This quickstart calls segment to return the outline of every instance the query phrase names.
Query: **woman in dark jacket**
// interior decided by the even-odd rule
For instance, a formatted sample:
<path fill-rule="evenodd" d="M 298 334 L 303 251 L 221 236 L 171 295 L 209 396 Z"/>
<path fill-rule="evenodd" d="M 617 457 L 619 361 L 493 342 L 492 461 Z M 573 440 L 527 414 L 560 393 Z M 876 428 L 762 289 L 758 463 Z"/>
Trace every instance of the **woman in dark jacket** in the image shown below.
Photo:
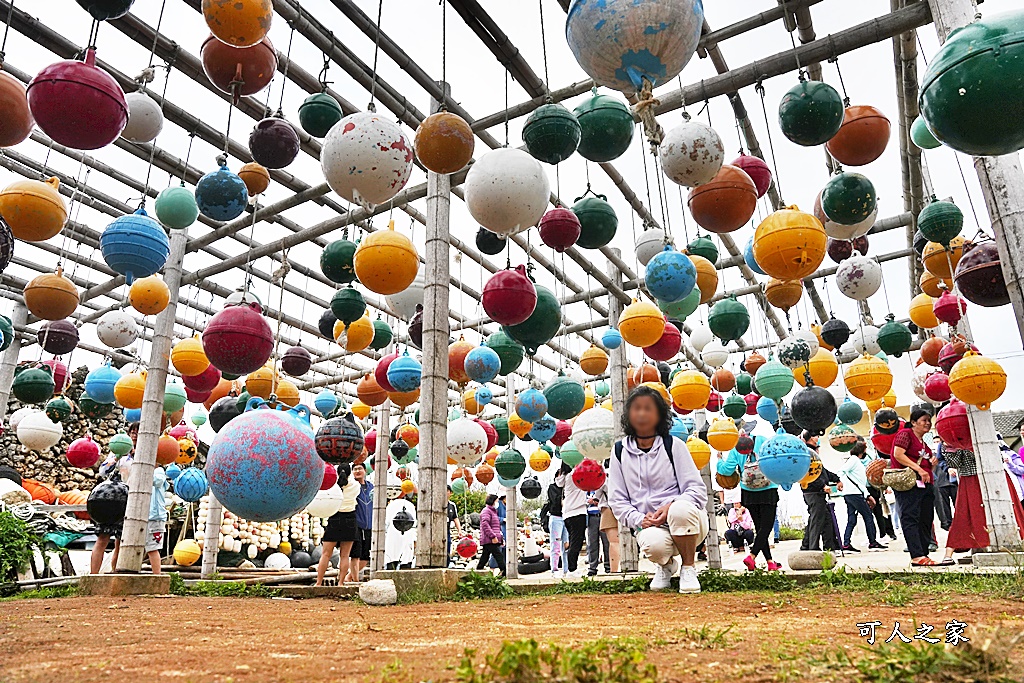
<path fill-rule="evenodd" d="M 838 484 L 841 491 L 842 484 L 838 475 L 822 467 L 822 472 L 817 478 L 803 487 L 803 497 L 808 509 L 808 519 L 804 537 L 801 544 L 801 550 L 838 550 L 840 546 L 833 524 L 833 513 L 830 507 L 828 492 L 831 484 Z M 808 449 L 817 454 L 819 437 L 804 430 L 802 437 Z"/>
<path fill-rule="evenodd" d="M 480 539 L 482 547 L 481 555 L 476 570 L 482 570 L 486 567 L 490 557 L 494 557 L 502 576 L 506 574 L 505 559 L 502 549 L 504 541 L 501 531 L 500 521 L 496 509 L 498 498 L 495 494 L 489 494 L 480 515 Z"/>
<path fill-rule="evenodd" d="M 542 520 L 546 513 L 548 520 L 547 525 L 551 547 L 550 554 L 550 563 L 552 575 L 556 578 L 568 572 L 564 559 L 566 545 L 569 541 L 568 532 L 565 527 L 562 515 L 562 504 L 563 488 L 553 481 L 547 488 L 547 499 L 541 512 Z M 561 573 L 559 569 L 560 559 L 562 562 Z"/>

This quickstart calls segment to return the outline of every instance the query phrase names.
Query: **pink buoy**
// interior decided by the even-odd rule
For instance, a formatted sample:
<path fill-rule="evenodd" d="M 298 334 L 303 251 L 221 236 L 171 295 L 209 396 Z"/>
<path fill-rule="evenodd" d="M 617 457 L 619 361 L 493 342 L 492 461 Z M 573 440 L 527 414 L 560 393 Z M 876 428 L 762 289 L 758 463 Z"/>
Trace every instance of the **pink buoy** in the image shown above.
<path fill-rule="evenodd" d="M 757 404 L 760 398 L 758 394 L 752 392 L 745 395 L 744 399 L 746 406 L 746 414 L 752 416 L 757 414 Z"/>
<path fill-rule="evenodd" d="M 943 442 L 957 449 L 973 449 L 973 446 L 966 404 L 954 398 L 938 412 L 935 422 L 936 431 Z"/>
<path fill-rule="evenodd" d="M 566 420 L 558 420 L 556 423 L 556 433 L 549 440 L 554 446 L 559 447 L 563 446 L 569 439 L 572 433 L 572 423 Z"/>
<path fill-rule="evenodd" d="M 581 224 L 579 219 L 572 210 L 562 207 L 557 207 L 546 212 L 538 224 L 538 229 L 542 242 L 560 253 L 576 243 L 581 233 Z"/>
<path fill-rule="evenodd" d="M 736 167 L 746 172 L 754 183 L 757 191 L 758 199 L 766 194 L 772 182 L 772 174 L 768 166 L 764 160 L 752 155 L 742 154 L 729 164 Z"/>
<path fill-rule="evenodd" d="M 484 287 L 482 295 L 482 302 L 484 310 L 489 317 L 498 324 L 510 326 L 525 322 L 535 310 L 538 298 L 535 286 L 527 275 L 526 267 L 521 264 L 512 269 L 503 270 L 493 274 Z"/>
<path fill-rule="evenodd" d="M 43 132 L 57 143 L 79 150 L 93 150 L 107 146 L 117 139 L 127 124 L 128 108 L 123 90 L 108 73 L 96 66 L 95 48 L 88 48 L 84 61 L 66 59 L 43 68 L 28 85 L 27 98 L 32 115 Z"/>
<path fill-rule="evenodd" d="M 43 365 L 48 366 L 51 370 L 55 386 L 54 393 L 59 394 L 63 392 L 67 387 L 69 383 L 69 376 L 67 366 L 57 359 L 52 359 L 43 361 Z"/>
<path fill-rule="evenodd" d="M 706 410 L 712 412 L 717 412 L 721 410 L 724 404 L 724 398 L 718 392 L 712 391 L 706 405 Z"/>
<path fill-rule="evenodd" d="M 369 454 L 374 454 L 376 450 L 377 438 L 378 434 L 376 429 L 371 429 L 364 434 L 364 446 Z M 390 455 L 389 457 L 389 463 L 390 461 Z"/>
<path fill-rule="evenodd" d="M 262 307 L 256 302 L 228 305 L 212 317 L 202 335 L 203 349 L 211 363 L 223 372 L 240 375 L 254 372 L 264 365 L 273 351 L 274 339 L 269 325 L 262 314 Z"/>
<path fill-rule="evenodd" d="M 88 434 L 84 437 L 73 441 L 68 447 L 66 455 L 68 461 L 72 467 L 81 468 L 89 468 L 94 467 L 99 460 L 101 452 L 100 446 Z"/>
<path fill-rule="evenodd" d="M 487 450 L 494 448 L 497 444 L 499 436 L 496 428 L 489 422 L 479 418 L 474 419 L 474 421 L 483 428 L 487 436 Z"/>
<path fill-rule="evenodd" d="M 378 362 L 374 370 L 374 377 L 381 388 L 388 392 L 396 392 L 397 390 L 388 382 L 387 373 L 390 364 L 400 356 L 397 350 L 382 357 Z"/>
<path fill-rule="evenodd" d="M 956 326 L 961 319 L 966 309 L 966 300 L 948 290 L 943 291 L 939 298 L 933 303 L 933 312 L 940 321 L 949 325 Z"/>
<path fill-rule="evenodd" d="M 948 382 L 948 375 L 944 372 L 939 371 L 930 374 L 925 381 L 924 386 L 924 392 L 929 400 L 941 403 L 949 400 L 952 394 Z"/>

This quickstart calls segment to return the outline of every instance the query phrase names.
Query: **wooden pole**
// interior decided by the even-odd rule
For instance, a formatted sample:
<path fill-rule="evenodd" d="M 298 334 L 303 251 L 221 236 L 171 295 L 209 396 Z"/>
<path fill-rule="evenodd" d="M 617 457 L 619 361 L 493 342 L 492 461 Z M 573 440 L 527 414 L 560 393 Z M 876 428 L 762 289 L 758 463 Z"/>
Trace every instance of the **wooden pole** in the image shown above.
<path fill-rule="evenodd" d="M 516 485 L 507 489 L 508 493 L 506 499 L 506 531 L 508 536 L 506 540 L 506 577 L 512 579 L 519 578 L 518 569 L 518 543 L 517 512 L 518 502 L 517 497 L 518 491 Z M 511 374 L 506 377 L 506 411 L 508 418 L 514 413 L 515 399 L 515 394 L 512 387 L 513 376 Z M 510 447 L 514 436 L 510 437 Z"/>
<path fill-rule="evenodd" d="M 0 367 L 0 409 L 4 410 L 0 420 L 0 424 L 6 414 L 14 377 L 15 369 L 17 365 L 22 345 L 22 336 L 16 333 L 11 343 L 4 352 Z M 15 330 L 27 324 L 28 311 L 23 301 L 18 301 L 15 305 L 11 318 Z"/>
<path fill-rule="evenodd" d="M 717 517 L 715 509 L 717 501 L 712 483 L 712 473 L 711 468 L 715 461 L 711 459 L 705 467 L 701 469 L 701 476 L 707 490 L 707 499 L 706 510 L 709 517 L 709 529 L 706 541 L 706 552 L 708 559 L 708 567 L 714 569 L 721 569 L 722 565 L 720 541 L 717 526 Z M 694 431 L 698 433 L 706 422 L 706 412 L 702 409 L 694 412 Z"/>
<path fill-rule="evenodd" d="M 387 480 L 388 472 L 390 429 L 390 414 L 391 402 L 389 398 L 378 410 L 378 435 L 374 457 L 373 485 L 374 483 L 372 530 L 371 574 L 385 568 L 386 509 L 388 503 L 387 494 Z"/>
<path fill-rule="evenodd" d="M 211 579 L 217 572 L 217 559 L 219 551 L 219 547 L 221 524 L 223 517 L 223 506 L 211 490 L 208 495 L 208 503 L 204 533 L 203 552 L 201 574 L 201 579 Z"/>
<path fill-rule="evenodd" d="M 610 351 L 609 379 L 614 418 L 615 440 L 621 439 L 624 435 L 621 428 L 622 418 L 626 396 L 627 378 L 626 346 L 624 344 Z M 619 525 L 620 555 L 620 572 L 635 572 L 638 568 L 638 548 L 631 529 L 620 521 Z M 611 293 L 608 297 L 608 324 L 610 328 L 616 328 L 623 309 L 623 303 Z M 609 260 L 606 267 L 608 277 L 621 288 L 623 283 L 623 274 L 613 261 Z M 611 251 L 618 257 L 622 252 L 614 247 Z"/>
<path fill-rule="evenodd" d="M 425 283 L 423 325 L 423 367 L 420 422 L 421 434 L 420 474 L 418 508 L 417 567 L 447 567 L 446 547 L 449 522 L 447 518 L 447 439 L 449 308 L 449 220 L 451 196 L 451 176 L 428 172 L 427 215 L 425 256 Z M 438 102 L 431 101 L 431 111 L 435 111 Z M 448 84 L 442 84 L 443 90 L 448 91 Z"/>
<path fill-rule="evenodd" d="M 170 253 L 164 269 L 164 281 L 170 291 L 169 304 L 157 317 L 145 387 L 139 433 L 129 479 L 129 494 L 117 567 L 118 572 L 136 573 L 140 571 L 145 553 L 146 531 L 153 486 L 153 480 L 163 409 L 163 402 L 179 294 L 183 260 L 187 243 L 187 229 L 172 231 L 170 239 Z"/>

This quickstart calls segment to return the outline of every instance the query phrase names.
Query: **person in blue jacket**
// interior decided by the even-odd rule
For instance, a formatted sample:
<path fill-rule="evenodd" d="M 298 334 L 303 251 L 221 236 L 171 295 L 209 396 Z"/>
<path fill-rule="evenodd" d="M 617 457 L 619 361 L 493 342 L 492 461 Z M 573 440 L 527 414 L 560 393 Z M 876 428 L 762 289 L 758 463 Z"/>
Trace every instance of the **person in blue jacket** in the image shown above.
<path fill-rule="evenodd" d="M 741 498 L 742 505 L 749 509 L 755 528 L 755 538 L 749 554 L 743 561 L 749 570 L 756 570 L 756 556 L 762 554 L 767 563 L 768 571 L 781 570 L 781 565 L 773 560 L 769 543 L 774 527 L 779 498 L 777 486 L 765 477 L 757 464 L 757 456 L 766 440 L 763 436 L 753 437 L 754 449 L 750 454 L 743 454 L 733 449 L 717 464 L 717 471 L 725 476 L 736 474 L 740 474 Z"/>

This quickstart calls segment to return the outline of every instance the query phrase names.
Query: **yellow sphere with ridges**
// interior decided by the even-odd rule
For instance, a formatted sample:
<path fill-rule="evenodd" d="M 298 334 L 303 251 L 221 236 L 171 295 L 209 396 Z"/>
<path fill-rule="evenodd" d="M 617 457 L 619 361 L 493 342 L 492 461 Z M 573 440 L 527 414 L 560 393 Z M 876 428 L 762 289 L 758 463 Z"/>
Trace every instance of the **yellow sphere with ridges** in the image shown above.
<path fill-rule="evenodd" d="M 891 408 L 895 408 L 897 405 L 898 398 L 895 390 L 890 389 L 885 395 L 877 399 L 869 401 L 866 401 L 865 405 L 870 413 L 874 413 L 880 410 L 884 407 Z"/>
<path fill-rule="evenodd" d="M 767 300 L 774 307 L 784 311 L 787 311 L 799 302 L 803 293 L 803 286 L 801 280 L 782 280 L 775 278 L 771 278 L 765 285 L 764 293 Z"/>
<path fill-rule="evenodd" d="M 642 383 L 642 386 L 646 386 L 655 390 L 665 400 L 666 404 L 671 405 L 672 399 L 667 389 L 664 384 L 660 382 L 649 381 Z"/>
<path fill-rule="evenodd" d="M 909 307 L 909 316 L 912 322 L 922 329 L 932 329 L 939 326 L 939 322 L 934 312 L 933 307 L 936 299 L 930 296 L 926 293 L 922 292 L 915 296 L 912 300 Z"/>
<path fill-rule="evenodd" d="M 934 298 L 938 298 L 941 294 L 943 290 L 939 286 L 944 283 L 948 285 L 944 280 L 926 270 L 923 270 L 919 280 L 920 286 L 923 292 Z"/>
<path fill-rule="evenodd" d="M 244 386 L 246 391 L 252 396 L 261 398 L 268 401 L 272 392 L 276 373 L 271 365 L 267 364 L 251 373 L 246 377 Z"/>
<path fill-rule="evenodd" d="M 551 461 L 551 456 L 543 449 L 539 448 L 530 455 L 529 462 L 530 469 L 535 472 L 540 473 L 545 471 L 550 467 Z"/>
<path fill-rule="evenodd" d="M 784 280 L 797 280 L 811 275 L 822 262 L 826 253 L 828 237 L 822 224 L 814 215 L 801 211 L 794 205 L 777 211 L 765 218 L 755 230 L 752 248 L 755 261 L 768 276 Z"/>
<path fill-rule="evenodd" d="M 291 407 L 297 406 L 300 401 L 300 397 L 298 388 L 294 383 L 287 379 L 280 379 L 277 384 L 275 393 L 279 401 Z"/>
<path fill-rule="evenodd" d="M 718 289 L 719 277 L 715 264 L 711 263 L 706 257 L 698 255 L 690 254 L 688 257 L 694 265 L 696 270 L 696 285 L 700 291 L 700 304 L 706 304 L 714 297 Z"/>
<path fill-rule="evenodd" d="M 394 221 L 390 221 L 387 230 L 379 230 L 364 237 L 357 248 L 353 258 L 354 272 L 360 283 L 371 291 L 383 295 L 391 295 L 405 290 L 415 279 L 419 266 L 418 254 L 411 240 L 404 234 L 396 231 Z"/>
<path fill-rule="evenodd" d="M 695 410 L 704 408 L 710 396 L 712 388 L 709 380 L 704 374 L 696 370 L 688 369 L 676 374 L 671 383 L 669 390 L 673 403 L 682 410 Z"/>
<path fill-rule="evenodd" d="M 364 350 L 371 344 L 374 334 L 374 327 L 368 313 L 346 326 L 342 321 L 337 321 L 334 328 L 336 339 L 347 351 L 354 353 Z"/>
<path fill-rule="evenodd" d="M 815 480 L 821 475 L 823 467 L 821 460 L 817 458 L 813 458 L 809 466 L 807 474 L 798 482 L 802 488 L 806 488 L 806 486 Z"/>
<path fill-rule="evenodd" d="M 926 270 L 942 280 L 950 281 L 958 263 L 963 254 L 965 239 L 961 236 L 956 236 L 950 241 L 948 248 L 936 242 L 927 243 L 922 253 L 921 260 Z"/>
<path fill-rule="evenodd" d="M 15 181 L 0 192 L 0 214 L 17 239 L 31 242 L 44 241 L 59 234 L 68 219 L 67 205 L 59 192 L 60 180 L 54 176 L 44 181 L 31 179 Z"/>
<path fill-rule="evenodd" d="M 372 407 L 357 399 L 351 406 L 351 411 L 358 419 L 365 419 L 371 413 Z"/>
<path fill-rule="evenodd" d="M 732 419 L 726 418 L 717 418 L 712 421 L 708 431 L 708 442 L 711 447 L 718 451 L 723 452 L 730 451 L 737 445 L 739 437 L 739 431 Z"/>
<path fill-rule="evenodd" d="M 824 348 L 819 348 L 815 356 L 810 359 L 809 370 L 814 385 L 819 387 L 826 388 L 832 385 L 838 377 L 839 367 L 834 355 Z M 802 386 L 806 386 L 805 375 L 805 367 L 793 368 L 793 374 L 797 382 Z"/>
<path fill-rule="evenodd" d="M 881 399 L 892 388 L 893 376 L 887 364 L 875 356 L 864 354 L 850 363 L 844 375 L 846 387 L 850 394 L 863 401 L 873 401 Z"/>
<path fill-rule="evenodd" d="M 415 483 L 410 479 L 406 479 L 402 481 L 401 486 L 402 495 L 410 495 L 415 492 Z"/>
<path fill-rule="evenodd" d="M 608 366 L 609 362 L 608 354 L 602 349 L 593 344 L 580 355 L 580 366 L 584 373 L 594 376 L 604 373 Z"/>
<path fill-rule="evenodd" d="M 125 409 L 138 409 L 142 408 L 147 375 L 146 371 L 140 371 L 123 375 L 116 383 L 114 389 L 114 394 L 116 402 Z"/>
<path fill-rule="evenodd" d="M 178 541 L 174 548 L 173 555 L 175 562 L 178 566 L 190 566 L 199 560 L 202 555 L 202 550 L 198 543 L 193 539 L 183 539 Z"/>
<path fill-rule="evenodd" d="M 388 396 L 392 403 L 403 409 L 408 407 L 417 402 L 420 396 L 420 387 L 410 392 L 388 392 Z"/>
<path fill-rule="evenodd" d="M 584 406 L 582 412 L 594 407 L 596 402 L 596 395 L 593 389 L 589 385 L 585 387 L 585 397 Z"/>
<path fill-rule="evenodd" d="M 163 311 L 169 303 L 170 292 L 168 287 L 158 275 L 152 275 L 148 277 L 136 279 L 132 284 L 129 291 L 129 302 L 133 308 L 144 315 L 156 315 Z"/>
<path fill-rule="evenodd" d="M 988 410 L 991 403 L 1000 397 L 1006 389 L 1007 376 L 1004 370 L 996 361 L 968 350 L 961 359 L 954 365 L 949 374 L 949 387 L 954 396 L 965 403 L 973 405 L 982 410 Z"/>
<path fill-rule="evenodd" d="M 173 346 L 170 356 L 171 364 L 183 377 L 191 377 L 199 375 L 206 371 L 211 364 L 205 353 L 200 337 L 197 335 L 193 337 L 181 340 Z"/>
<path fill-rule="evenodd" d="M 693 461 L 699 471 L 709 464 L 711 455 L 711 446 L 706 442 L 695 435 L 691 435 L 686 441 L 687 450 L 690 454 Z"/>
<path fill-rule="evenodd" d="M 600 407 L 609 411 L 613 413 L 613 402 L 611 398 L 607 398 L 601 403 Z"/>
<path fill-rule="evenodd" d="M 462 407 L 470 414 L 476 415 L 480 413 L 483 407 L 479 405 L 475 398 L 476 389 L 468 389 L 462 394 L 461 401 Z"/>
<path fill-rule="evenodd" d="M 525 421 L 518 414 L 514 413 L 508 418 L 508 427 L 510 431 L 518 437 L 522 438 L 528 434 L 532 427 L 532 423 Z"/>
<path fill-rule="evenodd" d="M 653 345 L 663 336 L 665 327 L 665 319 L 663 314 L 657 306 L 649 302 L 635 300 L 624 310 L 618 324 L 618 330 L 623 338 L 627 343 L 637 347 L 645 347 Z"/>

